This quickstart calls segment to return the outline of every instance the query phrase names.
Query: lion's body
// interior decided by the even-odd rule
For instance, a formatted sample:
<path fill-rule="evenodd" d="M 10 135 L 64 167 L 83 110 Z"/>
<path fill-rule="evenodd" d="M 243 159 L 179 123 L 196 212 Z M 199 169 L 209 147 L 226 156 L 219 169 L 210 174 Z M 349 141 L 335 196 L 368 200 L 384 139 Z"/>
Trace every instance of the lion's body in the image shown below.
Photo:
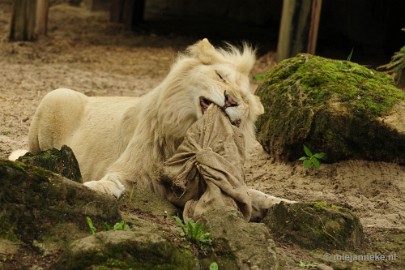
<path fill-rule="evenodd" d="M 163 82 L 156 88 L 142 97 L 88 97 L 78 92 L 67 89 L 57 89 L 45 96 L 38 108 L 31 124 L 29 135 L 29 147 L 31 152 L 53 148 L 59 148 L 65 144 L 72 148 L 78 160 L 82 174 L 87 186 L 95 190 L 119 196 L 133 184 L 147 186 L 164 197 L 164 190 L 156 180 L 156 175 L 161 162 L 173 155 L 180 144 L 190 126 L 201 117 L 209 103 L 215 103 L 226 112 L 230 120 L 238 124 L 243 132 L 248 144 L 254 140 L 254 123 L 258 115 L 264 111 L 258 98 L 250 92 L 249 74 L 255 60 L 253 52 L 245 45 L 243 53 L 231 46 L 228 50 L 216 49 L 205 39 L 188 48 L 188 53 L 180 56 Z"/>
<path fill-rule="evenodd" d="M 83 178 L 87 180 L 92 179 L 101 179 L 106 173 L 107 168 L 118 159 L 128 144 L 132 133 L 125 136 L 125 116 L 128 115 L 133 119 L 126 119 L 134 125 L 132 132 L 133 133 L 137 125 L 136 114 L 125 114 L 132 109 L 141 107 L 137 105 L 139 98 L 108 97 L 88 97 L 78 92 L 68 89 L 57 89 L 48 94 L 41 103 L 34 118 L 30 128 L 29 139 L 29 152 L 35 152 L 45 149 L 49 149 L 54 147 L 59 149 L 64 144 L 72 148 L 78 160 Z"/>

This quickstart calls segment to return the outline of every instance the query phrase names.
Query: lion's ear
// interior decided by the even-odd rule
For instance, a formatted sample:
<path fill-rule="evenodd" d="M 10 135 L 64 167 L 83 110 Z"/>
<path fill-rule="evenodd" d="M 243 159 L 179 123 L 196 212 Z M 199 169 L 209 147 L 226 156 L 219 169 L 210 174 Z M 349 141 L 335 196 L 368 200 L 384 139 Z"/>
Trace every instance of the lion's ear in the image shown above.
<path fill-rule="evenodd" d="M 255 51 L 253 48 L 246 43 L 244 43 L 243 46 L 243 50 L 239 57 L 237 64 L 238 70 L 242 73 L 249 75 L 254 65 L 256 60 Z"/>
<path fill-rule="evenodd" d="M 221 61 L 221 56 L 216 50 L 212 44 L 207 40 L 209 39 L 204 38 L 204 39 L 189 47 L 187 50 L 190 56 L 194 57 L 200 60 L 202 63 L 207 65 L 215 63 Z"/>

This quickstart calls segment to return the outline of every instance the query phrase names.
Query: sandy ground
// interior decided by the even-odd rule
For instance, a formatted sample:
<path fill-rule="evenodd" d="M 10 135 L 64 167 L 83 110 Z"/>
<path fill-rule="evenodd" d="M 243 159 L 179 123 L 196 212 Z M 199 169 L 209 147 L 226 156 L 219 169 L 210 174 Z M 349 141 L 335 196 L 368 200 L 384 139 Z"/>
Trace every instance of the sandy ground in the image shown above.
<path fill-rule="evenodd" d="M 12 150 L 26 148 L 28 128 L 36 108 L 42 97 L 51 90 L 60 87 L 68 87 L 90 95 L 125 95 L 136 96 L 144 94 L 158 84 L 167 73 L 178 52 L 195 41 L 191 38 L 145 34 L 134 34 L 108 22 L 108 14 L 101 12 L 90 12 L 84 9 L 60 5 L 51 8 L 48 35 L 35 43 L 7 43 L 8 20 L 10 16 L 11 1 L 0 1 L 0 92 L 0 158 L 5 158 Z M 248 185 L 274 195 L 300 201 L 327 201 L 348 206 L 360 217 L 370 244 L 405 230 L 405 167 L 390 163 L 357 161 L 347 161 L 334 164 L 322 164 L 321 169 L 315 174 L 307 174 L 300 163 L 286 164 L 275 162 L 258 145 L 246 165 L 246 173 Z M 254 72 L 259 73 L 272 65 L 272 52 L 259 59 Z M 300 250 L 290 251 L 291 247 L 280 244 L 279 248 L 294 255 L 298 261 L 301 257 L 310 261 Z M 389 263 L 377 264 L 380 269 L 392 269 Z M 375 252 L 384 252 L 384 248 Z"/>

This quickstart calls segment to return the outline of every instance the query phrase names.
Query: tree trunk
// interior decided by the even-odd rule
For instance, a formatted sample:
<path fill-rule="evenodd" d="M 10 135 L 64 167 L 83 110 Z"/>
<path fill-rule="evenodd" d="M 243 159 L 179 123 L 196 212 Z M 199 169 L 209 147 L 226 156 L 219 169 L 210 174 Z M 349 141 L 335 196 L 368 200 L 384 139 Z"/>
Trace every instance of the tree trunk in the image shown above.
<path fill-rule="evenodd" d="M 10 41 L 32 41 L 38 38 L 39 35 L 46 35 L 47 27 L 49 0 L 15 0 L 14 2 L 11 21 L 9 37 Z"/>
<path fill-rule="evenodd" d="M 277 59 L 280 61 L 286 58 L 292 57 L 301 52 L 305 52 L 315 54 L 316 48 L 317 36 L 319 25 L 321 10 L 322 0 L 308 0 L 304 1 L 296 0 L 284 0 L 283 5 L 283 9 L 279 37 L 277 53 Z"/>
<path fill-rule="evenodd" d="M 142 22 L 144 18 L 145 2 L 147 0 L 113 0 L 111 8 L 111 18 L 110 16 L 112 22 L 120 23 L 124 23 L 126 28 L 132 30 L 137 25 Z"/>
<path fill-rule="evenodd" d="M 84 0 L 86 7 L 92 11 L 103 10 L 107 11 L 111 9 L 111 0 Z"/>
<path fill-rule="evenodd" d="M 45 35 L 47 34 L 48 13 L 49 7 L 49 0 L 37 0 L 36 14 L 35 23 L 35 31 L 34 33 L 36 36 Z"/>

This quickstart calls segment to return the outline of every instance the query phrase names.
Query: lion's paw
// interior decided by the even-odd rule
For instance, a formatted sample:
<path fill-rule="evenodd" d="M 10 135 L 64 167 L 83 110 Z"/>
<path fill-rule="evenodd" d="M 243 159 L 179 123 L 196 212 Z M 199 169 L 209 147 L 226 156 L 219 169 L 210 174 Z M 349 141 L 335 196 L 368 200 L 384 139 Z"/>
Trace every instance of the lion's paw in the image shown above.
<path fill-rule="evenodd" d="M 274 205 L 283 202 L 288 204 L 292 204 L 297 203 L 297 201 L 293 201 L 286 199 L 273 196 L 254 189 L 250 189 L 249 188 L 248 193 L 251 198 L 252 202 L 252 212 L 251 221 L 257 221 L 262 219 L 266 214 L 268 210 L 269 209 Z"/>
<path fill-rule="evenodd" d="M 89 181 L 82 184 L 93 190 L 99 192 L 112 195 L 118 198 L 123 194 L 125 190 L 125 186 L 123 185 L 118 181 L 98 180 L 100 181 Z"/>

